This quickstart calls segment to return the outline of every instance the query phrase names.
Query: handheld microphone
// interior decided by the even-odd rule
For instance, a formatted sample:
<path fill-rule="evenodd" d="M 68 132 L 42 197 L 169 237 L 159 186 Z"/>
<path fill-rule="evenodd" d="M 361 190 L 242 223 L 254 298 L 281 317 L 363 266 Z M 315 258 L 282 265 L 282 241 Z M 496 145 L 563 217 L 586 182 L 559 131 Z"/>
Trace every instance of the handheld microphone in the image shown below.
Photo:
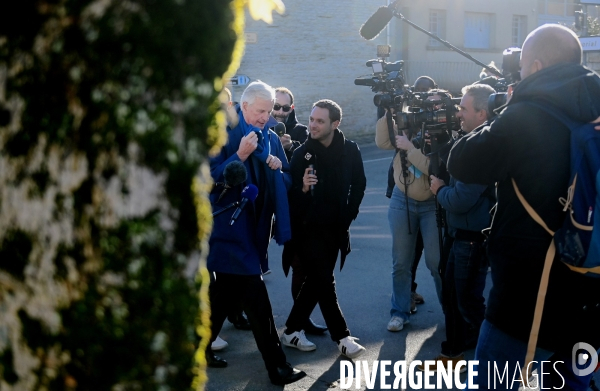
<path fill-rule="evenodd" d="M 274 132 L 280 137 L 281 137 L 286 133 L 286 129 L 285 124 L 281 123 L 283 122 L 278 122 L 276 126 L 274 128 Z"/>
<path fill-rule="evenodd" d="M 378 36 L 391 20 L 394 15 L 394 10 L 396 3 L 395 1 L 387 6 L 379 7 L 377 11 L 361 26 L 360 31 L 360 36 L 367 40 L 371 40 Z"/>
<path fill-rule="evenodd" d="M 313 174 L 314 172 L 314 165 L 310 163 L 308 167 L 310 168 L 309 174 Z M 314 185 L 311 184 L 310 187 L 310 192 L 311 196 L 314 196 Z"/>
<path fill-rule="evenodd" d="M 257 198 L 258 192 L 258 188 L 254 184 L 250 184 L 244 188 L 241 194 L 242 200 L 232 216 L 230 222 L 230 226 L 234 224 L 237 219 L 248 202 L 249 201 L 253 202 Z"/>

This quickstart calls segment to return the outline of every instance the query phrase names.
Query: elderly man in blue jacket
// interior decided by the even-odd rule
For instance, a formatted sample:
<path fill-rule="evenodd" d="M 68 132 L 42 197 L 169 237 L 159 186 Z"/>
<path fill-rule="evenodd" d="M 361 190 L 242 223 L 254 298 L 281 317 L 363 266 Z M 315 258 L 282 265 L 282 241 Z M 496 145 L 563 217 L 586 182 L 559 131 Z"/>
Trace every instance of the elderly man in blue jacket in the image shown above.
<path fill-rule="evenodd" d="M 488 265 L 483 244 L 485 237 L 481 231 L 490 226 L 490 210 L 495 202 L 492 186 L 473 184 L 466 184 L 451 177 L 448 186 L 443 181 L 431 174 L 431 190 L 447 213 L 448 231 L 449 236 L 446 240 L 452 241 L 443 282 L 443 298 L 446 328 L 446 340 L 442 344 L 441 354 L 436 358 L 436 364 L 446 368 L 449 362 L 453 368 L 458 361 L 464 360 L 464 351 L 475 346 L 481 325 L 484 319 L 485 308 L 483 293 Z M 484 84 L 468 85 L 461 90 L 463 94 L 457 115 L 460 120 L 462 132 L 467 134 L 484 125 L 489 118 L 488 105 L 489 95 L 495 92 L 490 86 Z"/>
<path fill-rule="evenodd" d="M 291 185 L 289 166 L 280 139 L 270 128 L 276 124 L 271 114 L 275 100 L 275 90 L 265 83 L 258 81 L 250 84 L 242 94 L 238 114 L 239 120 L 234 127 L 228 127 L 228 142 L 217 156 L 211 159 L 210 164 L 212 178 L 217 183 L 225 183 L 225 186 L 216 186 L 210 197 L 214 212 L 218 211 L 239 200 L 243 186 L 254 185 L 258 190 L 258 195 L 254 201 L 246 204 L 236 220 L 231 219 L 232 213 L 221 213 L 215 216 L 213 230 L 209 242 L 210 250 L 207 262 L 208 270 L 214 273 L 214 281 L 210 284 L 212 342 L 218 335 L 231 307 L 240 301 L 251 325 L 255 340 L 264 360 L 271 382 L 280 385 L 291 383 L 304 377 L 305 373 L 289 366 L 280 344 L 266 287 L 262 279 L 261 262 L 268 256 L 267 249 L 271 236 L 281 245 L 290 239 L 291 235 L 287 197 L 287 191 Z M 232 162 L 242 162 L 247 173 L 245 182 L 235 185 L 227 184 L 224 176 L 225 168 Z M 210 367 L 226 367 L 228 362 L 213 354 L 209 344 L 206 353 L 207 362 Z"/>

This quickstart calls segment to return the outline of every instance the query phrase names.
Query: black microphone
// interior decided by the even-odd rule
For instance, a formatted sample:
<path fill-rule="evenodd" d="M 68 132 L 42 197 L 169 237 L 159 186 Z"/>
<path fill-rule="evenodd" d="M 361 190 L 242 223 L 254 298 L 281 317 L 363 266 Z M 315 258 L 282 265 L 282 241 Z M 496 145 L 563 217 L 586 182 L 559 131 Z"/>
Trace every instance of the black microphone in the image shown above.
<path fill-rule="evenodd" d="M 314 172 L 314 166 L 313 164 L 309 164 L 309 170 L 310 168 L 309 174 L 313 174 Z M 314 196 L 314 186 L 312 183 L 310 186 L 310 192 L 311 196 Z"/>
<path fill-rule="evenodd" d="M 258 192 L 258 188 L 253 184 L 248 184 L 243 190 L 241 194 L 242 200 L 232 216 L 230 221 L 230 225 L 233 225 L 239 216 L 249 200 L 252 202 L 257 198 Z"/>
<path fill-rule="evenodd" d="M 378 36 L 391 20 L 394 15 L 394 9 L 397 2 L 393 2 L 386 6 L 379 7 L 377 11 L 361 26 L 360 31 L 360 36 L 367 40 L 371 40 Z"/>
<path fill-rule="evenodd" d="M 231 162 L 227 164 L 223 172 L 224 182 L 216 183 L 216 186 L 223 186 L 223 189 L 217 200 L 217 204 L 220 201 L 230 188 L 232 188 L 241 184 L 246 180 L 247 176 L 247 171 L 243 163 L 237 160 Z"/>
<path fill-rule="evenodd" d="M 281 137 L 286 133 L 286 129 L 285 124 L 281 123 L 283 122 L 278 122 L 276 126 L 274 128 L 274 132 L 280 137 Z"/>
<path fill-rule="evenodd" d="M 223 172 L 224 181 L 227 188 L 231 188 L 236 186 L 242 183 L 246 180 L 247 176 L 247 171 L 244 165 L 241 161 L 236 160 L 227 164 Z"/>

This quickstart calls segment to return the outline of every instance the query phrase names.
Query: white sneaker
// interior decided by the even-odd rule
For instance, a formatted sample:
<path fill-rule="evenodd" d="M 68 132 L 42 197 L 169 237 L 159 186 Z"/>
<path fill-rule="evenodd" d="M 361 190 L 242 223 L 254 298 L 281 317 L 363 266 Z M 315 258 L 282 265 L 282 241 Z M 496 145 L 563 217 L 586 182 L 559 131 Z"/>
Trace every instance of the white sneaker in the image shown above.
<path fill-rule="evenodd" d="M 386 328 L 390 331 L 399 331 L 403 329 L 404 325 L 410 323 L 409 320 L 403 320 L 403 318 L 397 316 L 393 316 L 389 322 Z"/>
<path fill-rule="evenodd" d="M 295 332 L 289 335 L 283 334 L 281 338 L 281 341 L 284 346 L 293 347 L 298 349 L 302 351 L 312 351 L 316 350 L 316 345 L 307 339 L 305 335 L 304 330 L 300 330 L 302 331 Z"/>
<path fill-rule="evenodd" d="M 214 351 L 218 351 L 223 349 L 227 347 L 228 345 L 228 343 L 226 341 L 222 339 L 218 336 L 214 342 L 212 342 L 211 347 L 212 350 Z"/>
<path fill-rule="evenodd" d="M 359 338 L 348 336 L 340 340 L 338 344 L 338 348 L 342 354 L 352 359 L 357 357 L 361 355 L 365 350 L 365 348 L 359 344 L 354 341 Z"/>

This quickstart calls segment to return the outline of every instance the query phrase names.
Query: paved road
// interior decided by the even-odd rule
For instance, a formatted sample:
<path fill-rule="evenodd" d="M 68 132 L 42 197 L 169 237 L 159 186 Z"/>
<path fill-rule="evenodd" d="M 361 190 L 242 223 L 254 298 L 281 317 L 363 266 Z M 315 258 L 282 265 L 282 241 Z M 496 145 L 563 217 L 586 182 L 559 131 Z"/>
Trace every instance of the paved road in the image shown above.
<path fill-rule="evenodd" d="M 359 359 L 368 361 L 370 366 L 374 360 L 408 361 L 432 359 L 440 352 L 440 344 L 445 338 L 445 329 L 441 307 L 436 296 L 433 281 L 425 264 L 421 261 L 417 274 L 418 292 L 424 296 L 425 304 L 418 306 L 418 310 L 404 330 L 395 333 L 387 331 L 391 294 L 391 237 L 387 221 L 387 212 L 389 201 L 384 195 L 387 178 L 387 170 L 393 152 L 380 150 L 372 143 L 360 144 L 367 178 L 367 189 L 358 218 L 351 227 L 353 252 L 348 256 L 343 272 L 336 271 L 337 291 L 340 305 L 352 334 L 360 339 L 359 343 L 366 347 L 366 352 Z M 229 342 L 229 347 L 218 353 L 230 363 L 226 369 L 208 369 L 209 382 L 206 387 L 207 391 L 260 390 L 275 390 L 283 388 L 271 385 L 265 368 L 250 331 L 239 331 L 226 321 L 220 336 Z M 284 347 L 288 362 L 307 373 L 307 377 L 293 384 L 286 386 L 285 390 L 325 390 L 340 389 L 340 362 L 349 360 L 340 355 L 336 344 L 327 335 L 318 337 L 308 336 L 317 346 L 317 350 L 312 352 L 302 352 L 295 349 Z M 281 248 L 272 242 L 269 250 L 271 273 L 264 277 L 270 296 L 276 325 L 281 335 L 292 304 L 290 289 L 291 279 L 284 276 L 281 266 Z M 317 306 L 312 317 L 317 323 L 324 324 L 320 311 Z M 467 351 L 465 359 L 472 359 L 474 351 Z M 374 389 L 381 389 L 378 376 Z M 363 380 L 360 390 L 367 389 Z M 357 390 L 354 383 L 351 389 Z M 488 277 L 488 289 L 491 284 Z"/>

